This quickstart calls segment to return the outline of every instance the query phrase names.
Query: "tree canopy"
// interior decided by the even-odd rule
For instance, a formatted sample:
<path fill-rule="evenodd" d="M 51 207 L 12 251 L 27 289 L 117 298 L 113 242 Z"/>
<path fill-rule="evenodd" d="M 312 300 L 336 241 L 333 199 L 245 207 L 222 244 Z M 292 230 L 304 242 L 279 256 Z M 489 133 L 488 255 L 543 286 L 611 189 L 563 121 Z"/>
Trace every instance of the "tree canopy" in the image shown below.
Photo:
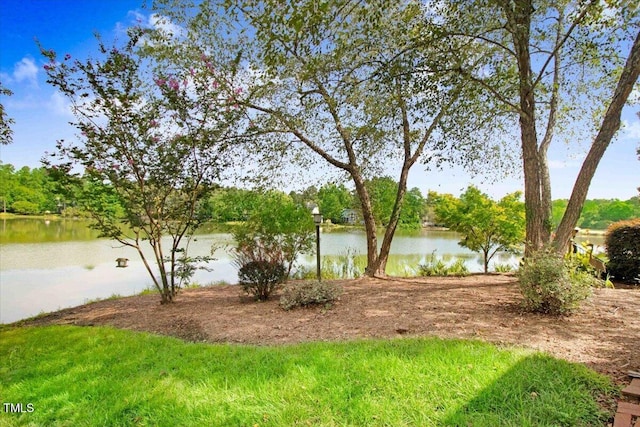
<path fill-rule="evenodd" d="M 131 28 L 126 43 L 110 47 L 100 42 L 100 56 L 96 59 L 73 59 L 67 54 L 60 60 L 54 51 L 42 49 L 42 53 L 50 61 L 45 67 L 49 82 L 69 99 L 76 120 L 74 124 L 80 133 L 78 142 L 58 141 L 58 151 L 50 161 L 52 172 L 60 171 L 60 178 L 73 179 L 78 201 L 94 220 L 94 225 L 104 236 L 136 249 L 162 298 L 163 303 L 172 301 L 184 279 L 193 272 L 193 261 L 185 252 L 189 237 L 200 222 L 198 215 L 200 201 L 207 195 L 226 166 L 225 147 L 235 131 L 234 124 L 240 114 L 213 90 L 208 76 L 170 67 L 159 57 L 149 57 L 144 54 L 155 34 L 140 28 Z M 79 181 L 71 172 L 76 165 L 84 168 L 85 179 Z M 152 249 L 155 269 L 149 262 L 143 248 L 148 243 Z M 165 237 L 170 237 L 169 249 L 163 242 Z"/>
<path fill-rule="evenodd" d="M 162 10 L 189 30 L 182 47 L 192 52 L 206 53 L 229 49 L 229 43 L 213 44 L 221 40 L 211 33 L 220 29 L 209 21 L 224 9 L 235 25 L 230 33 L 238 62 L 245 70 L 242 82 L 227 82 L 227 93 L 239 104 L 251 111 L 252 137 L 262 139 L 258 152 L 268 159 L 261 164 L 282 164 L 283 157 L 306 169 L 318 161 L 335 171 L 347 175 L 355 187 L 367 236 L 367 275 L 384 274 L 390 246 L 401 214 L 409 172 L 414 165 L 421 162 L 434 166 L 451 159 L 472 167 L 474 158 L 488 158 L 500 151 L 482 131 L 490 129 L 496 116 L 481 117 L 477 113 L 482 103 L 467 103 L 463 99 L 477 94 L 453 69 L 457 65 L 441 52 L 438 42 L 441 36 L 438 26 L 428 19 L 419 3 L 402 1 L 384 2 L 319 1 L 313 0 L 292 2 L 247 0 L 238 2 L 209 0 L 201 3 L 188 14 L 183 7 L 172 9 L 171 4 Z M 397 186 L 382 242 L 378 250 L 375 219 L 371 195 L 365 183 L 383 171 L 393 170 Z M 475 56 L 459 42 L 449 47 Z M 211 63 L 215 69 L 226 66 Z"/>
<path fill-rule="evenodd" d="M 524 242 L 525 233 L 525 226 L 524 205 L 521 201 L 522 194 L 518 192 L 506 195 L 500 201 L 496 202 L 471 185 L 459 198 L 447 194 L 441 195 L 433 192 L 428 195 L 433 204 L 438 221 L 444 224 L 452 230 L 460 233 L 464 236 L 459 244 L 483 255 L 484 272 L 487 273 L 490 260 L 500 251 L 518 251 Z"/>
<path fill-rule="evenodd" d="M 579 216 L 592 178 L 599 162 L 619 127 L 621 111 L 640 74 L 640 10 L 628 1 L 584 2 L 518 0 L 489 2 L 479 1 L 448 3 L 445 14 L 456 17 L 446 29 L 452 39 L 465 39 L 469 44 L 485 46 L 485 55 L 480 67 L 461 58 L 460 73 L 487 93 L 486 101 L 511 111 L 518 120 L 520 131 L 520 147 L 524 176 L 528 250 L 535 250 L 549 242 L 551 235 L 551 188 L 547 152 L 553 140 L 559 136 L 568 141 L 593 140 L 578 176 L 564 216 L 558 227 L 555 244 L 562 251 Z"/>

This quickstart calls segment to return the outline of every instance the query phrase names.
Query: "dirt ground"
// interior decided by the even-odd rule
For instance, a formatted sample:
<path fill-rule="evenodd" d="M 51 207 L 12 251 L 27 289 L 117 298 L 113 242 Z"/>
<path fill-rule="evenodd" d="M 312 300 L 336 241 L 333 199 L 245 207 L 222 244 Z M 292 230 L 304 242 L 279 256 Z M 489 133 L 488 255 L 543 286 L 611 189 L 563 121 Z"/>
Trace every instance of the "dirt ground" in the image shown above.
<path fill-rule="evenodd" d="M 159 305 L 159 295 L 143 295 L 103 301 L 60 311 L 21 323 L 27 325 L 68 324 L 90 326 L 103 325 L 173 336 L 192 341 L 256 344 L 271 344 L 411 336 L 435 336 L 447 338 L 477 339 L 500 344 L 517 345 L 536 349 L 573 362 L 579 362 L 613 378 L 620 384 L 628 384 L 627 370 L 640 371 L 640 289 L 597 289 L 592 297 L 574 315 L 559 317 L 522 312 L 519 304 L 521 300 L 516 279 L 511 275 L 474 275 L 462 278 L 365 279 L 338 281 L 345 288 L 341 298 L 329 309 L 322 307 L 305 308 L 285 311 L 279 307 L 277 294 L 272 301 L 256 302 L 247 297 L 241 297 L 238 286 L 216 286 L 182 291 L 174 304 Z"/>

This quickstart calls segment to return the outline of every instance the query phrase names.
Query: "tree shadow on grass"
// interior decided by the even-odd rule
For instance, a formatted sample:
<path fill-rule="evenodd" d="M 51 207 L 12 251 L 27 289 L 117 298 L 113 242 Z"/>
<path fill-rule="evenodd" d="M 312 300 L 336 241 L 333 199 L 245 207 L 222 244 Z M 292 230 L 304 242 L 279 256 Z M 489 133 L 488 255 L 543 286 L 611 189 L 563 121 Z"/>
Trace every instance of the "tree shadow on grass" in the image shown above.
<path fill-rule="evenodd" d="M 449 426 L 604 426 L 610 417 L 611 404 L 614 404 L 615 389 L 606 377 L 601 376 L 581 365 L 573 364 L 541 354 L 534 354 L 521 360 L 489 386 L 481 390 L 478 394 L 445 418 L 443 424 Z"/>

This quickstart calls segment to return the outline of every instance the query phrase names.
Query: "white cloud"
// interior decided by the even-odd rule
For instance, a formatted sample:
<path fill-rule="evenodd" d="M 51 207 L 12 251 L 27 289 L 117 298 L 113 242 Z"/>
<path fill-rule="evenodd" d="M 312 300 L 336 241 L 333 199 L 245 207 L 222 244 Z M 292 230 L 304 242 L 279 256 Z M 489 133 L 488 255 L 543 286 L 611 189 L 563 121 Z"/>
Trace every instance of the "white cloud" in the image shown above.
<path fill-rule="evenodd" d="M 149 24 L 155 29 L 161 30 L 164 33 L 170 36 L 179 38 L 186 36 L 186 30 L 178 25 L 175 24 L 167 17 L 156 14 L 149 15 Z"/>
<path fill-rule="evenodd" d="M 152 14 L 147 16 L 137 11 L 129 11 L 128 16 L 139 26 L 151 28 L 163 31 L 166 34 L 173 37 L 182 37 L 186 35 L 186 29 L 172 22 L 169 17 L 157 14 Z M 116 26 L 116 31 L 126 31 L 119 22 Z"/>
<path fill-rule="evenodd" d="M 640 121 L 636 121 L 630 122 L 626 120 L 622 120 L 621 136 L 620 134 L 621 138 L 626 140 L 630 139 L 631 140 L 640 140 Z"/>
<path fill-rule="evenodd" d="M 1 74 L 2 81 L 6 83 L 21 83 L 25 81 L 33 86 L 37 86 L 37 82 L 38 68 L 32 58 L 26 57 L 14 64 L 14 69 L 11 75 L 4 73 Z"/>
<path fill-rule="evenodd" d="M 56 91 L 51 96 L 47 105 L 48 109 L 54 113 L 62 116 L 73 117 L 70 105 L 68 101 L 60 92 Z"/>
<path fill-rule="evenodd" d="M 23 58 L 19 63 L 15 64 L 13 76 L 17 82 L 27 81 L 35 85 L 37 84 L 37 78 L 38 68 L 35 64 L 34 60 L 30 58 Z"/>

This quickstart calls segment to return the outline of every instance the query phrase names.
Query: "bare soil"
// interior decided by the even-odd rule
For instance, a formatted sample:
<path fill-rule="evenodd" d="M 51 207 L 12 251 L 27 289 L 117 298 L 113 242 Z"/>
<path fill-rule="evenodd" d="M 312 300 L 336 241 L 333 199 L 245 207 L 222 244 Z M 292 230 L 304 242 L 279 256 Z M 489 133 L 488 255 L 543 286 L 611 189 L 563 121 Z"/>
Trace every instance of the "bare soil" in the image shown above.
<path fill-rule="evenodd" d="M 314 307 L 285 311 L 278 306 L 278 295 L 268 302 L 256 302 L 241 294 L 238 286 L 216 286 L 182 291 L 174 303 L 161 306 L 158 295 L 144 295 L 102 301 L 60 311 L 19 323 L 26 325 L 70 324 L 87 326 L 102 325 L 172 336 L 191 341 L 255 344 L 279 344 L 309 341 L 330 341 L 407 336 L 434 336 L 446 338 L 476 339 L 499 344 L 521 346 L 539 350 L 569 361 L 582 363 L 622 384 L 628 383 L 627 370 L 640 371 L 640 289 L 596 289 L 593 296 L 573 315 L 559 317 L 524 312 L 520 306 L 521 300 L 516 277 L 496 274 L 463 277 L 364 279 L 336 281 L 344 286 L 344 293 L 332 307 Z"/>

